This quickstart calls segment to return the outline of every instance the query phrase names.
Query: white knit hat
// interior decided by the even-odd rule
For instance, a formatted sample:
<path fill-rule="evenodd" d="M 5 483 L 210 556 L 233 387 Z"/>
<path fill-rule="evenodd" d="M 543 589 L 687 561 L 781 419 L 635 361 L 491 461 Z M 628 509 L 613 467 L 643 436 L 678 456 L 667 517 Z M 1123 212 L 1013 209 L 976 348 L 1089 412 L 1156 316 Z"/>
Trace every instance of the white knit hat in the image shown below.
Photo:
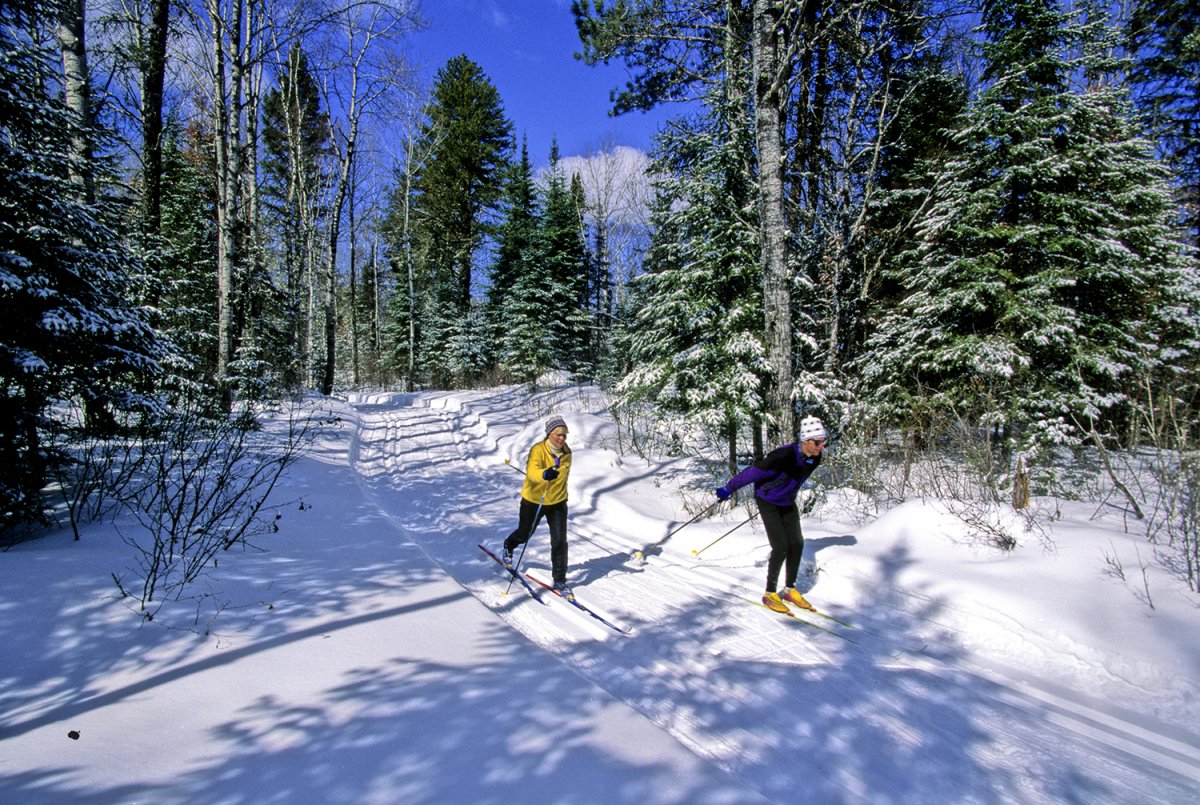
<path fill-rule="evenodd" d="M 812 439 L 823 439 L 827 438 L 827 432 L 825 427 L 821 420 L 814 416 L 808 416 L 801 421 L 800 428 L 800 439 L 802 442 Z"/>
<path fill-rule="evenodd" d="M 547 421 L 545 425 L 545 432 L 548 437 L 555 429 L 560 427 L 565 430 L 567 427 L 565 422 L 561 416 L 552 416 Z"/>

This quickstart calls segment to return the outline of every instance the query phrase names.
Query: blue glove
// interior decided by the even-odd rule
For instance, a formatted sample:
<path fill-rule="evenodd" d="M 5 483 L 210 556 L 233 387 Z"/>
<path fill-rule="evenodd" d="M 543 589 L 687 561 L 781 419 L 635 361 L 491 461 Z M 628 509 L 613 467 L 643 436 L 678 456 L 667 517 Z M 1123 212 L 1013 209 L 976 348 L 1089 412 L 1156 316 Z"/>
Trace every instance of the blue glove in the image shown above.
<path fill-rule="evenodd" d="M 716 489 L 715 493 L 719 500 L 724 501 L 728 500 L 732 495 L 730 491 L 725 485 Z"/>
<path fill-rule="evenodd" d="M 547 481 L 553 481 L 559 477 L 559 471 L 555 468 L 547 468 L 542 474 L 542 478 Z"/>

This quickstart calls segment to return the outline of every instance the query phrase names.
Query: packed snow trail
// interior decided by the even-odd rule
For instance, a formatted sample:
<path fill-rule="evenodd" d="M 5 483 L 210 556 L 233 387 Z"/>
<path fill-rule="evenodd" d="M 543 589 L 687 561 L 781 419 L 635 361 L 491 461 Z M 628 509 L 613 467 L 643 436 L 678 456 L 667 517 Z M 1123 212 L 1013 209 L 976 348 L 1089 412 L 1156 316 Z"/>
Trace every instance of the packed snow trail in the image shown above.
<path fill-rule="evenodd" d="M 662 481 L 674 479 L 673 468 L 626 462 L 605 446 L 603 418 L 563 391 L 529 399 L 515 388 L 473 393 L 370 394 L 351 398 L 362 422 L 352 459 L 368 494 L 445 571 L 513 628 L 768 799 L 802 796 L 818 802 L 1020 801 L 1025 802 L 1189 802 L 1200 793 L 1200 742 L 1192 727 L 1168 721 L 1130 701 L 1115 706 L 1021 665 L 1021 657 L 967 651 L 963 634 L 939 621 L 944 614 L 937 600 L 893 583 L 891 562 L 842 583 L 853 610 L 826 604 L 819 588 L 806 595 L 820 607 L 853 623 L 854 629 L 831 624 L 856 642 L 806 628 L 743 600 L 761 593 L 765 545 L 753 557 L 715 553 L 712 561 L 697 561 L 673 541 L 635 566 L 629 554 L 667 533 L 671 496 Z M 514 585 L 475 545 L 497 547 L 516 522 L 519 478 L 505 462 L 520 467 L 549 410 L 567 416 L 575 456 L 570 489 L 570 580 L 583 603 L 636 633 L 625 638 L 554 597 L 543 607 Z M 524 569 L 548 575 L 548 539 L 543 524 L 528 545 Z M 1014 622 L 1006 626 L 1011 645 L 1036 647 L 1034 625 Z M 838 549 L 854 541 L 808 533 L 808 551 Z M 632 511 L 631 488 L 645 506 Z M 735 511 L 716 533 L 741 518 Z"/>

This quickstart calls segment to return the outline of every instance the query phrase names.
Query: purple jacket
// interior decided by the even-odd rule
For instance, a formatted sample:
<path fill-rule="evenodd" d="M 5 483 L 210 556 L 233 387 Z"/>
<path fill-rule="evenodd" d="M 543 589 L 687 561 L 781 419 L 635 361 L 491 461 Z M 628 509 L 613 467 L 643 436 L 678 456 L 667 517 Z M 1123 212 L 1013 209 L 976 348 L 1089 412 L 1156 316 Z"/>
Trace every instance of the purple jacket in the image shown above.
<path fill-rule="evenodd" d="M 811 458 L 803 454 L 797 442 L 777 448 L 733 477 L 726 485 L 731 493 L 753 482 L 755 489 L 755 496 L 759 499 L 781 507 L 793 505 L 802 484 L 820 464 L 823 453 Z"/>

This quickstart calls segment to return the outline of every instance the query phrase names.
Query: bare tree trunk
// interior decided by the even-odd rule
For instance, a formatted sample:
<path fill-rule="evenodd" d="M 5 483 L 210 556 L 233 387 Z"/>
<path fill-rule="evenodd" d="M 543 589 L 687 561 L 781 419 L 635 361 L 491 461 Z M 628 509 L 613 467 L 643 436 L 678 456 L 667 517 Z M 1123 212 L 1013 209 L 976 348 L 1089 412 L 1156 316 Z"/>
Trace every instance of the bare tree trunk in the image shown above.
<path fill-rule="evenodd" d="M 410 126 L 405 130 L 403 184 L 401 198 L 401 224 L 400 239 L 403 256 L 403 266 L 392 264 L 397 273 L 403 270 L 406 281 L 408 307 L 407 348 L 407 362 L 405 384 L 405 391 L 410 392 L 414 391 L 415 359 L 415 290 L 413 248 L 412 243 L 410 207 L 411 201 L 413 167 L 415 163 L 416 140 L 414 132 Z"/>
<path fill-rule="evenodd" d="M 342 171 L 343 177 L 339 177 L 330 219 L 327 261 L 325 275 L 325 319 L 324 324 L 325 346 L 325 362 L 321 385 L 321 393 L 328 396 L 333 392 L 336 368 L 337 282 L 337 267 L 338 239 L 340 235 L 340 217 L 345 201 L 345 175 L 347 163 L 343 162 Z"/>
<path fill-rule="evenodd" d="M 329 395 L 333 393 L 336 365 L 337 289 L 337 256 L 341 230 L 340 226 L 342 210 L 346 207 L 351 168 L 354 164 L 358 125 L 358 114 L 352 101 L 350 112 L 350 130 L 346 137 L 345 151 L 341 155 L 339 172 L 336 185 L 334 199 L 330 214 L 327 263 L 325 276 L 326 288 L 325 311 L 325 365 L 321 388 L 322 394 Z M 337 138 L 331 122 L 331 139 L 336 144 Z"/>
<path fill-rule="evenodd" d="M 784 204 L 782 129 L 782 100 L 786 79 L 786 65 L 781 61 L 780 12 L 778 4 L 769 0 L 754 0 L 752 66 L 755 101 L 755 130 L 759 164 L 759 194 L 765 325 L 769 364 L 773 375 L 767 388 L 768 427 L 773 440 L 790 438 L 794 432 L 791 305 L 790 278 L 788 274 L 787 231 Z"/>
<path fill-rule="evenodd" d="M 142 233 L 149 235 L 157 235 L 161 222 L 163 103 L 170 4 L 170 0 L 151 0 L 150 24 L 145 37 L 145 53 L 142 64 L 142 127 L 143 149 Z"/>
<path fill-rule="evenodd" d="M 292 259 L 288 279 L 288 301 L 290 308 L 290 346 L 298 357 L 297 382 L 309 388 L 313 385 L 312 365 L 313 329 L 315 310 L 314 268 L 318 237 L 318 218 L 316 201 L 322 189 L 315 186 L 307 169 L 304 145 L 302 101 L 299 94 L 300 80 L 300 50 L 291 48 L 288 55 L 288 92 L 285 102 L 286 140 L 288 152 L 287 210 L 294 237 L 287 247 Z"/>
<path fill-rule="evenodd" d="M 380 307 L 381 289 L 381 283 L 378 254 L 378 238 L 373 236 L 371 248 L 371 264 L 373 292 L 372 296 L 371 329 L 371 347 L 375 368 L 375 383 L 378 384 L 383 375 L 380 358 L 382 351 L 382 346 L 380 329 L 381 313 Z"/>
<path fill-rule="evenodd" d="M 244 272 L 239 308 L 243 311 L 240 336 L 253 341 L 262 315 L 262 300 L 267 290 L 256 283 L 263 260 L 259 214 L 258 176 L 259 144 L 258 131 L 263 71 L 262 59 L 255 55 L 262 47 L 258 32 L 262 30 L 263 4 L 260 0 L 247 0 L 242 34 L 243 56 L 239 58 L 242 89 L 237 96 L 242 103 L 242 113 L 239 117 L 239 141 L 244 149 L 241 160 L 243 178 L 238 181 L 243 194 L 243 239 L 241 244 Z"/>
<path fill-rule="evenodd" d="M 356 247 L 357 241 L 356 220 L 357 160 L 351 167 L 351 175 L 348 198 L 349 258 L 349 326 L 352 356 L 352 373 L 354 386 L 357 388 L 360 382 L 359 349 L 359 341 L 357 311 L 357 284 Z"/>
<path fill-rule="evenodd" d="M 240 72 L 242 3 L 234 1 L 230 25 L 226 26 L 220 0 L 207 0 L 213 41 L 214 115 L 217 170 L 217 237 L 218 243 L 217 266 L 217 321 L 218 333 L 216 379 L 222 387 L 228 382 L 229 366 L 233 358 L 235 333 L 233 311 L 234 267 L 238 259 L 237 231 L 240 224 L 240 144 L 237 134 L 241 103 L 237 96 L 242 86 Z M 226 59 L 225 36 L 227 30 L 231 38 L 231 59 Z"/>
<path fill-rule="evenodd" d="M 63 6 L 56 33 L 60 48 L 64 74 L 63 84 L 64 100 L 74 119 L 75 126 L 70 139 L 71 158 L 70 163 L 71 179 L 79 198 L 87 205 L 93 205 L 96 199 L 92 144 L 93 119 L 90 90 L 90 77 L 86 48 L 84 0 L 68 0 Z M 98 393 L 85 398 L 85 423 L 95 432 L 111 431 L 116 424 L 104 398 L 104 389 L 95 389 Z M 36 460 L 32 465 L 34 479 L 40 478 L 44 469 Z M 30 456 L 37 452 L 31 449 Z M 29 409 L 39 411 L 41 407 Z"/>
<path fill-rule="evenodd" d="M 64 73 L 64 102 L 71 111 L 77 126 L 71 137 L 71 163 L 72 179 L 85 203 L 92 204 L 95 200 L 95 186 L 92 168 L 92 147 L 91 140 L 92 116 L 90 94 L 90 79 L 86 49 L 85 28 L 85 0 L 68 0 L 63 6 L 56 33 L 60 47 Z"/>

